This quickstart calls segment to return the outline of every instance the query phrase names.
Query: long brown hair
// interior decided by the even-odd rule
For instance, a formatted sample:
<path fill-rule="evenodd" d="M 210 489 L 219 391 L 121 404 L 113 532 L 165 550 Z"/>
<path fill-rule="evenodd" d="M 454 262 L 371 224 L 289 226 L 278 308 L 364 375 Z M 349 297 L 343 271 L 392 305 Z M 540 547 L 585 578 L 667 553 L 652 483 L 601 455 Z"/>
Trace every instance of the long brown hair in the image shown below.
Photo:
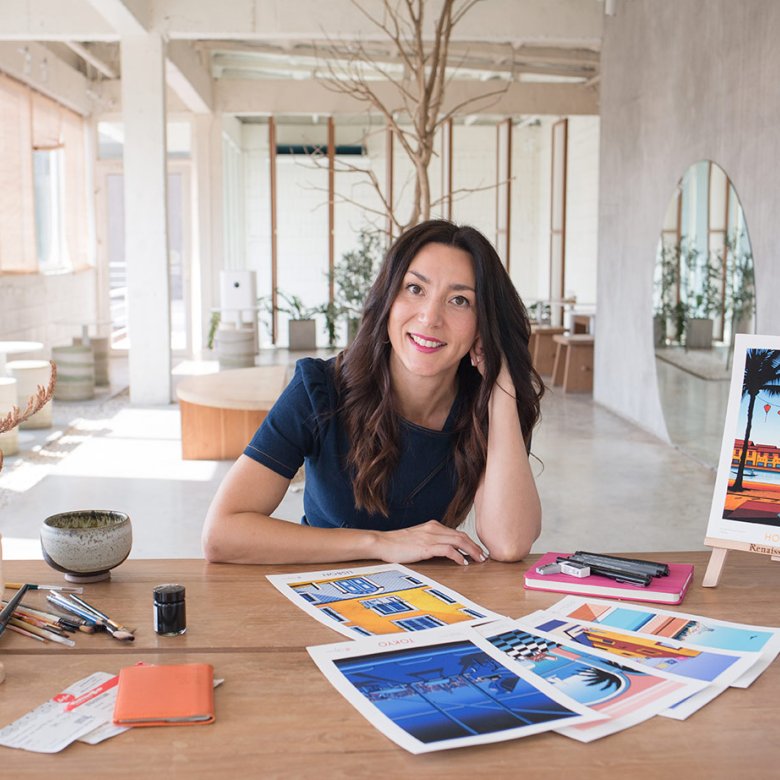
<path fill-rule="evenodd" d="M 442 220 L 430 220 L 412 228 L 398 238 L 388 252 L 365 302 L 361 327 L 352 344 L 337 357 L 335 379 L 341 402 L 339 413 L 345 425 L 349 444 L 347 466 L 352 471 L 356 507 L 373 513 L 388 514 L 386 487 L 400 457 L 399 417 L 395 408 L 389 369 L 390 347 L 387 328 L 389 313 L 411 262 L 425 244 L 438 243 L 462 249 L 472 258 L 476 283 L 477 328 L 483 352 L 484 377 L 470 365 L 469 354 L 463 357 L 457 373 L 462 401 L 454 426 L 454 459 L 458 487 L 441 522 L 453 528 L 460 524 L 468 512 L 485 468 L 488 426 L 488 403 L 504 356 L 514 384 L 518 413 L 526 446 L 530 452 L 532 430 L 538 421 L 544 384 L 532 365 L 528 347 L 530 324 L 527 312 L 510 278 L 491 243 L 476 229 Z"/>

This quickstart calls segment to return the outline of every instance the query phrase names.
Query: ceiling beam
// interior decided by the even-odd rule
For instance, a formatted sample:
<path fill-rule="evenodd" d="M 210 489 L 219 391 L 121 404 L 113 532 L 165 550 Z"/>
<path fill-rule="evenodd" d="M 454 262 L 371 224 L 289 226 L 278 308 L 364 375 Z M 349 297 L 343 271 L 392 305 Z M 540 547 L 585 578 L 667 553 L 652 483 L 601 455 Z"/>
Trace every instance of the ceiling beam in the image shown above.
<path fill-rule="evenodd" d="M 61 0 L 26 0 L 26 2 L 0 2 L 0 40 L 47 41 L 64 41 L 68 40 L 91 41 L 108 41 L 117 39 L 117 35 L 108 22 L 88 3 L 81 0 L 66 3 Z"/>
<path fill-rule="evenodd" d="M 110 79 L 114 79 L 118 77 L 118 73 L 112 67 L 91 51 L 85 45 L 72 41 L 68 41 L 64 44 L 82 59 L 96 69 L 105 77 Z"/>
<path fill-rule="evenodd" d="M 360 38 L 367 40 L 386 40 L 386 36 L 361 14 L 350 0 L 295 0 L 250 0 L 238 3 L 214 2 L 210 0 L 157 0 L 152 7 L 152 25 L 171 38 L 253 40 L 314 40 Z M 603 23 L 603 2 L 598 0 L 492 0 L 475 7 L 453 31 L 453 40 L 478 39 L 522 43 L 538 42 L 548 45 L 577 45 L 593 49 L 600 46 Z M 363 6 L 381 15 L 382 3 L 378 0 L 360 0 Z M 432 32 L 435 14 L 431 9 L 426 18 Z"/>
<path fill-rule="evenodd" d="M 354 114 L 366 111 L 367 105 L 345 94 L 335 93 L 318 82 L 311 80 L 252 79 L 248 80 L 223 80 L 215 83 L 216 108 L 224 113 L 240 115 L 261 115 L 278 113 L 301 114 Z M 461 112 L 465 114 L 491 114 L 513 116 L 529 114 L 550 115 L 598 115 L 598 94 L 595 89 L 576 84 L 526 83 L 514 82 L 502 95 L 472 103 Z M 492 82 L 452 81 L 448 89 L 444 112 L 467 99 L 483 96 Z M 377 82 L 374 87 L 388 105 L 393 106 L 397 93 L 391 85 Z M 403 107 L 399 99 L 397 108 L 402 111 Z"/>
<path fill-rule="evenodd" d="M 149 32 L 149 13 L 151 4 L 146 0 L 86 0 L 96 12 L 121 36 L 144 34 Z"/>
<path fill-rule="evenodd" d="M 190 43 L 182 41 L 170 41 L 166 50 L 166 80 L 168 85 L 178 96 L 187 109 L 197 114 L 207 114 L 212 112 L 214 103 L 213 90 L 213 83 L 210 73 L 202 64 L 199 54 Z"/>
<path fill-rule="evenodd" d="M 82 115 L 90 115 L 93 104 L 90 95 L 90 83 L 81 73 L 59 59 L 46 47 L 38 43 L 0 42 L 0 70 L 64 105 Z"/>

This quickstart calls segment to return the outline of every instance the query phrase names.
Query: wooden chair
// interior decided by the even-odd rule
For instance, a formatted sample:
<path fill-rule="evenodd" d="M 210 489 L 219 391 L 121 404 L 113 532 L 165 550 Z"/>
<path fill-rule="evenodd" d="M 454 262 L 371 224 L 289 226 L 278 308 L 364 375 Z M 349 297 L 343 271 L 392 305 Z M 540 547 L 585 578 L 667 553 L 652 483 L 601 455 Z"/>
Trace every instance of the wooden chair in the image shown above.
<path fill-rule="evenodd" d="M 563 392 L 592 392 L 593 386 L 593 366 L 594 336 L 587 334 L 578 334 L 574 335 L 556 335 L 552 337 L 556 346 L 556 350 L 552 375 L 552 386 L 562 386 Z"/>

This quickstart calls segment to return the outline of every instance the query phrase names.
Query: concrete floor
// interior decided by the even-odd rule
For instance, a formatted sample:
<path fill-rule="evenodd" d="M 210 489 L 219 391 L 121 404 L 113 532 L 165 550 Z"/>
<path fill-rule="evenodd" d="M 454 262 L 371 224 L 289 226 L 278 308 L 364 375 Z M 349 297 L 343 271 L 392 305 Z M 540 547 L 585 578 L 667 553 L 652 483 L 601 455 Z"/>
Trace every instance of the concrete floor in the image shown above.
<path fill-rule="evenodd" d="M 80 508 L 112 508 L 130 513 L 134 532 L 132 558 L 200 557 L 200 530 L 209 501 L 230 464 L 216 461 L 183 461 L 181 456 L 178 406 L 142 408 L 129 405 L 125 387 L 126 365 L 120 360 L 112 361 L 112 385 L 91 402 L 54 402 L 55 427 L 44 431 L 20 431 L 20 455 L 7 458 L 0 480 L 0 531 L 3 536 L 3 553 L 6 558 L 41 558 L 38 536 L 42 520 L 51 513 Z M 544 512 L 543 531 L 533 552 L 584 550 L 608 551 L 703 550 L 723 421 L 714 401 L 700 416 L 699 429 L 675 430 L 677 446 L 670 446 L 592 402 L 591 396 L 577 396 L 549 390 L 543 401 L 543 420 L 534 438 L 535 470 Z M 702 388 L 690 388 L 693 377 L 669 365 L 658 372 L 668 398 L 679 399 L 678 420 L 690 420 L 693 407 L 699 408 Z M 292 486 L 276 515 L 298 522 L 303 511 L 300 486 Z M 290 361 L 299 356 L 280 351 L 264 354 L 259 362 Z M 215 363 L 179 366 L 173 378 L 198 370 L 215 370 Z M 692 436 L 690 455 L 683 450 L 682 435 Z M 709 442 L 701 451 L 700 439 Z"/>

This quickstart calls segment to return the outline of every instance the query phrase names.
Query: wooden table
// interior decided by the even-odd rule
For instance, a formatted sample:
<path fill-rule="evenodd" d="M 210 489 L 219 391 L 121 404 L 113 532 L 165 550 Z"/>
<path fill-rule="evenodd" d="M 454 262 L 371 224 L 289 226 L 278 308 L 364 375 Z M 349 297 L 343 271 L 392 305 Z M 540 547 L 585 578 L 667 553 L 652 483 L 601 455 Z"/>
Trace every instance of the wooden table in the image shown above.
<path fill-rule="evenodd" d="M 188 377 L 178 384 L 176 391 L 181 413 L 182 459 L 209 460 L 235 459 L 240 455 L 274 403 L 286 386 L 288 379 L 288 366 L 264 366 L 229 370 L 211 374 Z"/>
<path fill-rule="evenodd" d="M 0 686 L 0 725 L 11 722 L 71 683 L 95 671 L 113 672 L 137 661 L 164 663 L 199 661 L 211 663 L 224 684 L 215 693 L 217 723 L 206 727 L 151 728 L 131 730 L 95 747 L 76 742 L 57 755 L 42 755 L 0 747 L 3 778 L 82 778 L 100 771 L 119 778 L 151 772 L 164 777 L 277 778 L 318 777 L 505 778 L 573 775 L 578 778 L 775 778 L 780 754 L 776 723 L 780 702 L 780 663 L 774 662 L 748 690 L 730 689 L 683 723 L 660 717 L 587 745 L 550 733 L 484 746 L 412 756 L 379 733 L 334 690 L 307 655 L 306 645 L 345 641 L 342 636 L 305 615 L 267 582 L 264 575 L 327 567 L 210 565 L 198 560 L 129 560 L 114 571 L 110 582 L 85 585 L 85 598 L 127 625 L 137 627 L 136 642 L 125 645 L 105 635 L 78 636 L 76 649 L 42 645 L 17 635 L 0 636 L 0 660 L 6 665 L 7 681 Z M 652 553 L 640 557 L 696 563 L 695 581 L 680 610 L 722 619 L 780 625 L 778 594 L 780 565 L 763 556 L 731 552 L 719 587 L 707 590 L 700 587 L 708 553 Z M 461 568 L 445 560 L 412 566 L 496 612 L 516 617 L 553 604 L 560 595 L 522 590 L 522 575 L 537 555 L 520 564 L 490 563 Z M 188 632 L 179 638 L 162 638 L 152 633 L 152 586 L 167 581 L 179 581 L 187 586 Z M 10 580 L 58 582 L 57 576 L 41 561 L 5 561 L 5 576 Z M 27 603 L 43 602 L 43 594 L 33 593 Z"/>

